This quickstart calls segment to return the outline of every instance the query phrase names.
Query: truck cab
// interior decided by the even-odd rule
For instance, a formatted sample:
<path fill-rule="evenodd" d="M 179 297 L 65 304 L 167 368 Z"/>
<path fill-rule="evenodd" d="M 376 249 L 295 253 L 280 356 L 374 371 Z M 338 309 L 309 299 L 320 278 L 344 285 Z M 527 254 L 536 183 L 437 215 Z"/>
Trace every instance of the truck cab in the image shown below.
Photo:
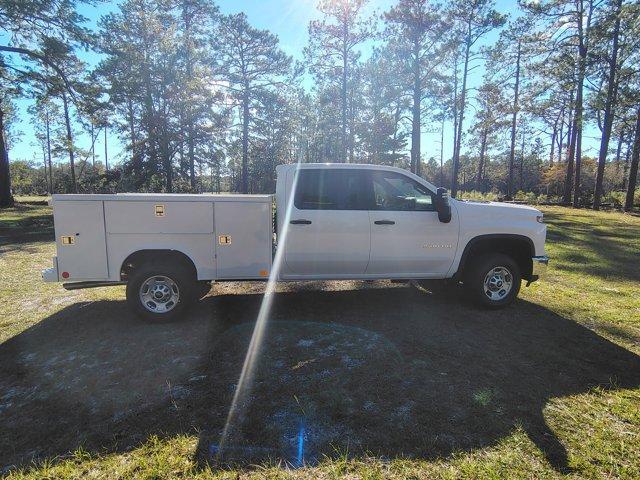
<path fill-rule="evenodd" d="M 53 198 L 58 253 L 53 268 L 42 273 L 46 281 L 65 281 L 67 289 L 127 283 L 127 298 L 133 309 L 143 317 L 155 319 L 178 315 L 210 281 L 272 279 L 276 281 L 385 279 L 426 282 L 444 281 L 451 289 L 462 283 L 472 298 L 483 307 L 496 308 L 507 306 L 517 297 L 522 279 L 528 283 L 537 280 L 548 261 L 544 248 L 546 229 L 541 212 L 531 207 L 493 202 L 467 202 L 449 198 L 446 191 L 405 170 L 388 166 L 347 164 L 294 164 L 277 166 L 275 233 L 271 230 L 271 196 L 221 195 L 58 195 Z M 70 265 L 90 265 L 94 268 L 91 278 L 69 278 Z M 100 245 L 106 254 L 95 257 L 95 245 Z M 93 244 L 81 245 L 87 237 Z M 273 263 L 272 252 L 280 259 Z"/>
<path fill-rule="evenodd" d="M 447 198 L 445 193 L 420 177 L 401 169 L 387 166 L 340 164 L 279 165 L 277 188 L 278 213 L 286 211 L 286 203 L 291 202 L 289 217 L 278 216 L 278 231 L 289 230 L 285 250 L 285 260 L 281 275 L 283 279 L 300 280 L 312 278 L 339 279 L 441 279 L 462 278 L 465 270 L 472 262 L 491 254 L 501 254 L 510 257 L 518 265 L 521 278 L 534 282 L 547 261 L 544 249 L 546 227 L 542 222 L 542 213 L 532 207 L 492 202 L 466 202 Z"/>
<path fill-rule="evenodd" d="M 277 189 L 278 212 L 286 211 L 286 201 L 292 201 L 289 223 L 285 224 L 284 215 L 278 216 L 278 232 L 289 229 L 285 248 L 284 265 L 281 275 L 285 280 L 324 279 L 377 279 L 381 278 L 412 279 L 447 278 L 457 250 L 460 224 L 458 214 L 451 209 L 451 214 L 446 223 L 440 221 L 436 205 L 438 200 L 436 188 L 401 169 L 368 165 L 349 165 L 305 164 L 300 166 L 290 165 L 277 167 L 278 178 Z"/>

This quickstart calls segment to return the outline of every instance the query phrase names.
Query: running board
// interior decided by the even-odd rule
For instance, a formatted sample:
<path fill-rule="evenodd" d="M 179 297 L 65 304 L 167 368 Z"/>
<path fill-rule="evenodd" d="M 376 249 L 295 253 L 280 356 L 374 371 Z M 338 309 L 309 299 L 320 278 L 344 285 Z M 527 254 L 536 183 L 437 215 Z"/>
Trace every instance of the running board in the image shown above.
<path fill-rule="evenodd" d="M 65 283 L 62 285 L 64 289 L 68 290 L 72 290 L 103 287 L 122 285 L 126 285 L 126 282 L 120 281 L 87 281 L 85 282 L 79 282 Z"/>

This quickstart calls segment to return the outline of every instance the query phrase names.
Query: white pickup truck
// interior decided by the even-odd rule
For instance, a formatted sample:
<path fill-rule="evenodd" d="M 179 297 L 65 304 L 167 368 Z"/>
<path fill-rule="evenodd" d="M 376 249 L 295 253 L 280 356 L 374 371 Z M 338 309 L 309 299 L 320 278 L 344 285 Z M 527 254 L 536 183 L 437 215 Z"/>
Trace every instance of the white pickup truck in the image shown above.
<path fill-rule="evenodd" d="M 362 279 L 367 280 L 383 279 L 423 281 L 444 280 L 463 284 L 471 297 L 484 307 L 495 308 L 509 305 L 518 294 L 522 280 L 535 281 L 548 262 L 545 252 L 546 229 L 541 212 L 531 207 L 489 202 L 485 203 L 451 200 L 445 191 L 404 170 L 385 166 L 345 164 L 301 164 L 277 166 L 276 214 L 273 222 L 273 195 L 116 194 L 112 195 L 54 195 L 52 200 L 57 251 L 52 268 L 43 271 L 44 281 L 63 282 L 66 289 L 126 284 L 127 301 L 135 312 L 148 319 L 167 319 L 179 316 L 187 306 L 208 291 L 211 281 L 273 280 L 280 281 Z"/>

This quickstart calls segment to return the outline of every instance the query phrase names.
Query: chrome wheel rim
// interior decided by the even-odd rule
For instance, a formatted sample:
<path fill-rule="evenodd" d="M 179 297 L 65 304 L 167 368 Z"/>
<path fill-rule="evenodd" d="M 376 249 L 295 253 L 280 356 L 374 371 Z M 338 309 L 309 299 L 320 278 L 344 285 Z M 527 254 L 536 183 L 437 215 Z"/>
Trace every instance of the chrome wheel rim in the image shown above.
<path fill-rule="evenodd" d="M 157 275 L 148 278 L 142 283 L 139 292 L 139 297 L 142 304 L 149 312 L 161 314 L 166 313 L 174 309 L 179 302 L 180 292 L 177 283 L 167 276 Z"/>
<path fill-rule="evenodd" d="M 513 286 L 513 276 L 509 269 L 502 266 L 498 266 L 491 269 L 486 275 L 484 281 L 484 293 L 491 301 L 499 301 L 508 296 Z"/>

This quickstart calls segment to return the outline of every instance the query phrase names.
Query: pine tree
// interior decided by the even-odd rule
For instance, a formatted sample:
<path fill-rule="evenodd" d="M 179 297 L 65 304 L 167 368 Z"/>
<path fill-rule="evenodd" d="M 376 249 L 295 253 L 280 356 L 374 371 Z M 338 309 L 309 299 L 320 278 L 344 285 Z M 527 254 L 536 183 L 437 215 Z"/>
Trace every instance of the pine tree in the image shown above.
<path fill-rule="evenodd" d="M 489 32 L 505 23 L 506 17 L 493 9 L 493 0 L 458 0 L 452 5 L 450 13 L 457 24 L 458 36 L 462 39 L 463 47 L 462 57 L 463 63 L 461 82 L 462 82 L 459 99 L 457 103 L 456 135 L 453 156 L 453 165 L 451 195 L 455 198 L 458 188 L 458 174 L 460 166 L 460 153 L 463 134 L 464 118 L 467 100 L 467 85 L 468 75 L 471 64 L 475 59 L 477 53 L 474 49 L 479 40 Z"/>
<path fill-rule="evenodd" d="M 439 66 L 444 55 L 444 50 L 448 47 L 446 33 L 450 27 L 443 19 L 443 14 L 439 7 L 431 4 L 428 0 L 400 0 L 397 5 L 391 8 L 384 16 L 387 27 L 386 37 L 391 39 L 389 48 L 396 49 L 395 58 L 399 60 L 400 71 L 407 80 L 407 89 L 410 93 L 412 102 L 411 109 L 412 120 L 411 135 L 411 171 L 419 175 L 421 162 L 421 134 L 423 101 L 430 92 L 426 87 L 428 82 L 436 76 L 436 70 Z"/>
<path fill-rule="evenodd" d="M 324 17 L 320 20 L 311 22 L 309 26 L 309 44 L 305 51 L 305 56 L 310 66 L 310 70 L 320 88 L 331 91 L 330 95 L 339 97 L 339 117 L 335 119 L 340 127 L 339 162 L 353 161 L 354 144 L 354 132 L 349 130 L 350 118 L 348 92 L 354 77 L 353 74 L 360 56 L 358 46 L 371 37 L 371 23 L 362 19 L 362 11 L 366 0 L 321 0 L 317 7 Z"/>
<path fill-rule="evenodd" d="M 215 36 L 212 40 L 214 49 L 219 53 L 214 70 L 219 79 L 224 83 L 240 110 L 242 161 L 241 166 L 240 191 L 246 194 L 249 190 L 249 141 L 252 124 L 252 110 L 261 106 L 260 96 L 272 88 L 285 84 L 290 78 L 292 61 L 279 47 L 277 37 L 267 31 L 254 28 L 249 23 L 244 13 L 221 17 Z"/>
<path fill-rule="evenodd" d="M 0 5 L 0 30 L 7 32 L 8 43 L 0 45 L 0 51 L 12 56 L 19 55 L 31 63 L 14 81 L 22 83 L 38 80 L 37 73 L 47 66 L 57 73 L 69 91 L 70 87 L 63 70 L 40 49 L 46 42 L 55 40 L 66 45 L 80 43 L 87 44 L 89 39 L 89 31 L 82 26 L 85 19 L 77 13 L 76 7 L 83 2 L 68 0 L 61 2 L 53 0 L 44 0 L 36 2 L 17 2 L 9 0 L 1 0 Z M 6 140 L 7 132 L 3 130 L 6 111 L 0 109 L 0 207 L 13 205 L 9 167 L 9 159 Z M 1 88 L 10 89 L 18 85 L 14 84 L 4 85 L 7 77 L 3 74 Z M 2 99 L 4 109 L 10 100 L 5 94 Z M 19 89 L 14 88 L 14 94 L 18 95 Z"/>

